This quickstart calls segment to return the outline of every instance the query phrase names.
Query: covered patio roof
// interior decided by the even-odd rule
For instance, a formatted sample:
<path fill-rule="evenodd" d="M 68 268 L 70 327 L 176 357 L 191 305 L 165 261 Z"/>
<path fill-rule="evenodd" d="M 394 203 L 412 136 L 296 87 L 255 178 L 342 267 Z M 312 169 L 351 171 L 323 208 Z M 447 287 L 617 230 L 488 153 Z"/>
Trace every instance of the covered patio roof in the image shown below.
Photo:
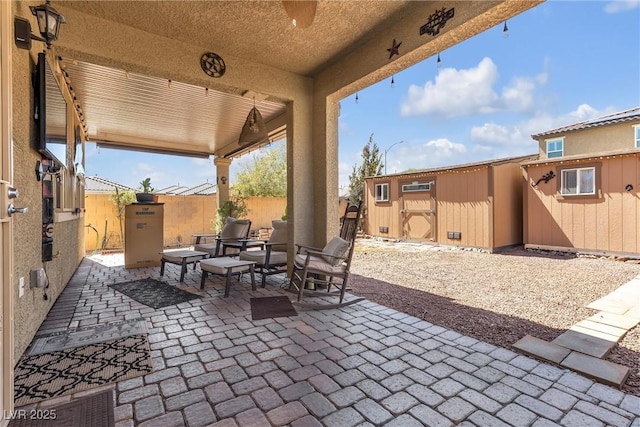
<path fill-rule="evenodd" d="M 271 140 L 283 138 L 287 124 L 286 105 L 299 97 L 301 87 L 306 96 L 324 86 L 344 97 L 501 22 L 535 5 L 540 1 L 478 1 L 474 2 L 368 1 L 319 1 L 313 23 L 307 28 L 294 27 L 281 1 L 137 1 L 67 1 L 54 4 L 68 19 L 56 47 L 84 117 L 88 140 L 126 148 L 204 156 L 209 155 L 232 157 L 255 147 L 239 148 L 237 144 L 242 126 L 254 102 L 266 121 Z M 225 73 L 219 77 L 209 77 L 200 68 L 200 56 L 208 51 L 219 55 L 225 63 Z M 436 18 L 439 10 L 455 10 L 455 14 L 432 34 L 421 34 L 421 27 Z M 402 42 L 396 55 L 389 54 L 394 42 Z M 155 61 L 163 61 L 161 68 Z"/>

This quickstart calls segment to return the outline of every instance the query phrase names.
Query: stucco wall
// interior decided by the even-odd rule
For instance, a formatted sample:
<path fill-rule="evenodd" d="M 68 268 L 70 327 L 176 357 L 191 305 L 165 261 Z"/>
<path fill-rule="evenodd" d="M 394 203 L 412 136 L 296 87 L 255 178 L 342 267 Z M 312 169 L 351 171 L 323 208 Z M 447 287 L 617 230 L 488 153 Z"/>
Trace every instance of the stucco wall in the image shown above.
<path fill-rule="evenodd" d="M 48 263 L 42 263 L 42 247 L 41 243 L 42 223 L 42 185 L 36 178 L 34 171 L 37 161 L 41 159 L 40 154 L 35 150 L 36 126 L 33 119 L 34 93 L 31 83 L 31 74 L 37 60 L 39 43 L 35 42 L 31 51 L 21 50 L 12 45 L 13 137 L 14 184 L 21 194 L 15 201 L 16 206 L 28 208 L 28 213 L 15 215 L 14 224 L 14 303 L 14 355 L 16 363 L 31 341 L 48 312 L 77 267 L 83 255 L 83 245 L 79 244 L 84 234 L 80 233 L 82 226 L 82 218 L 55 224 L 54 248 L 52 252 L 61 254 Z M 50 280 L 50 288 L 46 290 L 48 300 L 43 299 L 43 289 L 29 289 L 29 271 L 44 266 Z M 14 3 L 14 14 L 18 16 L 32 17 L 27 3 Z M 25 294 L 19 298 L 19 278 L 25 278 Z M 34 20 L 32 27 L 36 29 Z"/>
<path fill-rule="evenodd" d="M 627 253 L 637 255 L 640 251 L 640 166 L 640 152 L 611 158 L 598 158 L 590 161 L 586 159 L 576 162 L 551 163 L 528 166 L 523 171 L 528 183 L 525 187 L 525 241 L 525 245 L 554 247 L 572 250 L 611 253 Z M 600 189 L 595 197 L 560 197 L 558 188 L 561 168 L 580 167 L 593 164 L 596 168 L 596 187 Z M 541 182 L 535 188 L 529 184 L 536 181 L 550 170 L 554 170 L 556 177 L 547 183 Z M 626 189 L 626 185 L 631 185 L 631 190 Z"/>
<path fill-rule="evenodd" d="M 634 148 L 635 138 L 633 125 L 640 125 L 640 120 L 621 123 L 593 128 L 561 134 L 551 137 L 545 137 L 538 140 L 540 153 L 541 158 L 546 158 L 546 140 L 564 137 L 564 155 L 569 156 L 593 153 L 600 153 Z"/>

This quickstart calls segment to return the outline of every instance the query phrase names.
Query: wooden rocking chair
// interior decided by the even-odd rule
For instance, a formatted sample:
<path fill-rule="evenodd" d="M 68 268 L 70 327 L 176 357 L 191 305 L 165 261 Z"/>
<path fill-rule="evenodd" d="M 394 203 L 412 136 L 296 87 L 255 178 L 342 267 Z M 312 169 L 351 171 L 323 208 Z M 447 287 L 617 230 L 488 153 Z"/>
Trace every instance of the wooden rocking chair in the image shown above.
<path fill-rule="evenodd" d="M 345 301 L 344 298 L 350 271 L 350 267 L 361 213 L 361 202 L 357 205 L 348 204 L 342 222 L 340 235 L 330 240 L 325 247 L 321 249 L 308 247 L 301 245 L 296 245 L 298 249 L 294 259 L 292 272 L 289 282 L 289 289 L 297 293 L 297 301 L 292 302 L 297 306 L 304 308 L 321 309 L 337 308 L 353 304 L 364 300 L 364 298 L 356 298 Z M 339 303 L 306 303 L 302 301 L 302 297 L 325 297 L 339 294 Z M 326 290 L 318 290 L 319 286 L 326 286 Z M 338 289 L 332 292 L 332 286 Z"/>

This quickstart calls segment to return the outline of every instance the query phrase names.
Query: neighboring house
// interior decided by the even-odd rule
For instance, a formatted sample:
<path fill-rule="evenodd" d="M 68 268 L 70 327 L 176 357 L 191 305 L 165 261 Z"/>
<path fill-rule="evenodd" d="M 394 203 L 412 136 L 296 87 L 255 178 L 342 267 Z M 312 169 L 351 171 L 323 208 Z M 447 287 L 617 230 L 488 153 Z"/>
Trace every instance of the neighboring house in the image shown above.
<path fill-rule="evenodd" d="M 491 251 L 504 247 L 522 244 L 522 196 L 523 180 L 520 165 L 524 160 L 532 160 L 535 156 L 524 156 L 422 170 L 415 172 L 369 177 L 365 181 L 365 232 L 371 235 L 413 241 L 423 241 L 449 245 L 481 248 Z"/>
<path fill-rule="evenodd" d="M 618 255 L 627 254 L 639 256 L 640 246 L 640 107 L 532 135 L 539 143 L 540 154 L 538 160 L 523 163 L 523 173 L 527 182 L 524 193 L 524 242 L 526 248 L 535 248 Z"/>

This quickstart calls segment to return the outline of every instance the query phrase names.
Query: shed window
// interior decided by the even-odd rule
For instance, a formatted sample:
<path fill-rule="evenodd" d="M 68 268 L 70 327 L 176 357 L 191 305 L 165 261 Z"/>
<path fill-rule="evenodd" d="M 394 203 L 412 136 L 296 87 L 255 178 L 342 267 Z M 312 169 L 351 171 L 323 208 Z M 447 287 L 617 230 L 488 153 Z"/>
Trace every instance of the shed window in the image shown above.
<path fill-rule="evenodd" d="M 547 158 L 551 158 L 562 157 L 564 154 L 564 149 L 563 145 L 564 139 L 562 138 L 556 138 L 558 139 L 546 140 L 546 148 Z"/>
<path fill-rule="evenodd" d="M 382 183 L 380 184 L 376 184 L 375 187 L 375 201 L 378 202 L 382 202 L 389 201 L 389 184 L 387 183 Z"/>
<path fill-rule="evenodd" d="M 413 182 L 415 183 L 402 185 L 402 192 L 413 192 L 426 191 L 430 191 L 430 183 L 423 183 Z"/>
<path fill-rule="evenodd" d="M 585 168 L 565 169 L 561 171 L 561 195 L 591 195 L 595 194 L 595 168 L 592 167 Z"/>
<path fill-rule="evenodd" d="M 636 148 L 640 148 L 640 125 L 636 125 L 635 127 L 634 125 L 635 142 L 635 146 Z"/>

